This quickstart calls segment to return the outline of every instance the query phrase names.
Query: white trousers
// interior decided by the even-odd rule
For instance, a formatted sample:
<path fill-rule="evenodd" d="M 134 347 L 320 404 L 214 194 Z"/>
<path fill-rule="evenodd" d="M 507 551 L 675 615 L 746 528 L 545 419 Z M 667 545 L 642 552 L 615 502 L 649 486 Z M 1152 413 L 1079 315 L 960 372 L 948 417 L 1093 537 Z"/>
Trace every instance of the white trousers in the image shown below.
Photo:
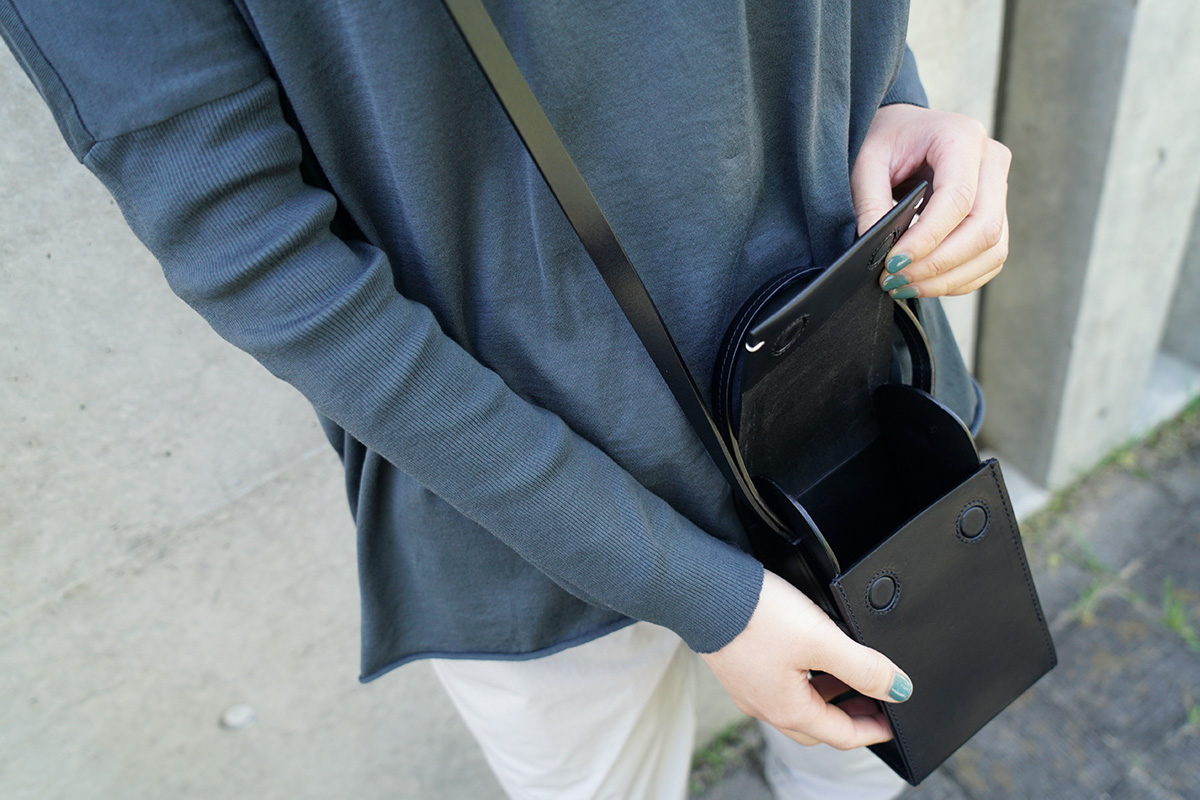
<path fill-rule="evenodd" d="M 686 795 L 695 730 L 695 673 L 700 661 L 671 630 L 639 622 L 595 640 L 540 659 L 524 661 L 433 660 L 432 666 L 506 792 L 517 800 L 682 800 Z M 891 800 L 906 784 L 866 749 L 843 752 L 827 746 L 803 747 L 769 726 L 761 724 L 766 746 L 766 778 L 778 800 Z"/>

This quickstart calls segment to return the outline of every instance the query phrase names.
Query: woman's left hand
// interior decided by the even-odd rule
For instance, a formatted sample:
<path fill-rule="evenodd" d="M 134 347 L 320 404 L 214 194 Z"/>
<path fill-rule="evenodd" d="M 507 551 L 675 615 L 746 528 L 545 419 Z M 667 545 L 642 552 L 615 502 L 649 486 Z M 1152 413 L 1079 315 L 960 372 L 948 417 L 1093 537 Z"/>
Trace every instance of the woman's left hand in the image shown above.
<path fill-rule="evenodd" d="M 893 187 L 914 176 L 930 180 L 932 190 L 918 219 L 892 248 L 880 283 L 898 299 L 966 294 L 984 285 L 999 273 L 1008 255 L 1007 182 L 1011 154 L 1007 147 L 989 137 L 982 123 L 964 116 L 897 103 L 880 108 L 868 132 L 851 174 L 851 188 L 860 236 L 894 206 Z"/>

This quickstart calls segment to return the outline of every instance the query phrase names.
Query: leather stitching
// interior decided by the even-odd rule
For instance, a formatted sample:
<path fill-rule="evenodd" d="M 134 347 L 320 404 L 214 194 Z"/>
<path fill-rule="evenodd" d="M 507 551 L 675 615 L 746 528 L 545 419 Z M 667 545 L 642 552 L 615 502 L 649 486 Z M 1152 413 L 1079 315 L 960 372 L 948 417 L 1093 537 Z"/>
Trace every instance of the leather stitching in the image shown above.
<path fill-rule="evenodd" d="M 1011 541 L 1024 575 L 1032 606 L 1040 623 L 1047 651 L 1053 665 L 1057 660 L 1047 624 L 1042 613 L 1037 597 L 1030 572 L 1019 537 L 1018 529 L 1014 521 L 1008 499 L 1001 486 L 997 473 L 997 465 L 993 463 L 989 465 L 990 473 L 995 483 L 1011 532 Z"/>
<path fill-rule="evenodd" d="M 895 737 L 898 741 L 903 752 L 906 766 L 913 775 L 915 781 L 919 783 L 923 776 L 917 773 L 913 766 L 915 762 L 903 731 L 891 711 L 891 704 L 885 703 L 880 704 L 888 717 Z M 859 643 L 870 646 L 865 640 L 851 604 L 841 583 L 836 581 L 834 585 L 843 601 L 843 605 L 850 618 L 850 623 Z"/>

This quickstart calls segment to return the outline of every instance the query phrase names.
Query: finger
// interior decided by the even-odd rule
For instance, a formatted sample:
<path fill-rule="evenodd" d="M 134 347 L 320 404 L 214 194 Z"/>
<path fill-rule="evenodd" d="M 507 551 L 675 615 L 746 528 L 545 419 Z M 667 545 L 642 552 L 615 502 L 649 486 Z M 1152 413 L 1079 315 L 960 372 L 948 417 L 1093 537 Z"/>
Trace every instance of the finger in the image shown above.
<path fill-rule="evenodd" d="M 827 733 L 814 731 L 810 733 L 782 728 L 777 728 L 784 734 L 801 744 L 808 746 L 823 743 L 841 750 L 847 750 L 888 741 L 894 736 L 883 712 L 877 712 L 872 714 L 846 716 L 852 725 L 851 733 L 847 736 L 832 735 Z"/>
<path fill-rule="evenodd" d="M 772 707 L 771 712 L 760 718 L 802 743 L 824 742 L 840 749 L 847 749 L 885 741 L 891 738 L 891 731 L 885 717 L 872 709 L 861 715 L 851 714 L 839 707 L 826 702 L 812 683 L 802 679 L 785 701 Z M 833 683 L 828 681 L 827 686 L 833 688 Z M 862 710 L 852 705 L 853 710 Z"/>
<path fill-rule="evenodd" d="M 813 673 L 810 681 L 813 687 L 825 702 L 830 702 L 847 693 L 854 691 L 842 681 L 834 676 L 827 673 Z"/>
<path fill-rule="evenodd" d="M 1007 225 L 1005 221 L 1002 244 L 945 273 L 933 275 L 923 280 L 909 281 L 908 270 L 884 280 L 883 285 L 896 299 L 908 299 L 914 297 L 934 297 L 966 294 L 979 288 L 999 274 L 1007 258 Z"/>
<path fill-rule="evenodd" d="M 980 166 L 979 181 L 975 205 L 957 228 L 953 231 L 926 257 L 916 260 L 901 271 L 913 284 L 951 271 L 984 253 L 989 253 L 996 261 L 993 267 L 998 266 L 1006 259 L 1008 250 L 1008 229 L 1006 209 L 1008 172 L 1011 157 L 1007 148 L 997 142 L 990 142 L 989 155 Z M 945 291 L 953 289 L 957 285 L 952 282 Z M 884 275 L 881 280 L 886 281 L 889 276 Z"/>
<path fill-rule="evenodd" d="M 998 272 L 1007 260 L 1009 235 L 1007 220 L 1001 219 L 997 244 L 981 252 L 971 253 L 964 248 L 960 254 L 955 254 L 953 263 L 943 263 L 940 258 L 941 248 L 931 257 L 905 268 L 899 274 L 882 276 L 881 285 L 886 291 L 892 291 L 907 285 L 921 285 L 920 296 L 938 296 L 948 294 L 962 294 L 971 290 L 968 285 L 978 288 L 978 279 L 984 275 Z M 949 238 L 943 247 L 951 243 Z"/>
<path fill-rule="evenodd" d="M 911 697 L 913 686 L 911 679 L 893 663 L 879 652 L 858 643 L 845 636 L 827 639 L 821 648 L 815 649 L 812 654 L 812 669 L 827 672 L 838 678 L 848 686 L 868 696 L 887 702 L 903 702 Z"/>
<path fill-rule="evenodd" d="M 980 165 L 984 158 L 986 145 L 989 140 L 981 123 L 964 118 L 958 125 L 958 133 L 945 136 L 929 154 L 928 159 L 933 171 L 932 191 L 919 218 L 901 237 L 891 252 L 889 267 L 896 263 L 895 256 L 905 256 L 910 264 L 928 256 L 962 222 L 975 206 L 980 175 Z"/>
<path fill-rule="evenodd" d="M 864 147 L 857 158 L 851 176 L 851 190 L 857 222 L 858 235 L 862 235 L 885 215 L 894 205 L 890 166 L 886 152 L 881 148 L 868 149 Z"/>
<path fill-rule="evenodd" d="M 1001 273 L 1001 268 L 997 268 L 991 272 L 972 282 L 956 289 L 948 294 L 957 296 L 971 293 L 985 285 Z"/>
<path fill-rule="evenodd" d="M 916 284 L 917 296 L 934 297 L 966 294 L 984 285 L 1001 271 L 1006 257 L 1003 252 L 990 251 L 977 257 L 971 261 L 943 275 L 937 275 Z"/>
<path fill-rule="evenodd" d="M 824 743 L 839 749 L 846 750 L 891 740 L 893 734 L 885 715 L 876 708 L 870 709 L 861 714 L 851 714 L 836 706 L 823 704 L 826 713 L 809 720 L 802 730 L 773 723 L 782 732 L 802 744 Z"/>
<path fill-rule="evenodd" d="M 863 696 L 856 690 L 852 689 L 839 679 L 827 673 L 814 673 L 810 679 L 814 688 L 826 702 L 839 708 L 851 716 L 873 715 L 880 712 L 879 701 Z"/>
<path fill-rule="evenodd" d="M 834 704 L 839 708 L 851 716 L 872 716 L 882 713 L 880 706 L 879 701 L 856 694 L 856 695 L 846 700 Z"/>

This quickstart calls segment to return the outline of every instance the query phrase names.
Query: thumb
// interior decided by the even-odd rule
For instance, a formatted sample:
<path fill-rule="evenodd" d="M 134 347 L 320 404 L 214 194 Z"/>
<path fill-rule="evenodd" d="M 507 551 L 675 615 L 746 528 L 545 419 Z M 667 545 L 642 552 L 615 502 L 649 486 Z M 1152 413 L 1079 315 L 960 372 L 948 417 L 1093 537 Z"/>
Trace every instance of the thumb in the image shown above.
<path fill-rule="evenodd" d="M 860 236 L 892 209 L 894 205 L 890 171 L 886 157 L 882 158 L 864 148 L 856 161 L 851 176 L 851 192 L 855 214 L 857 219 L 857 232 Z"/>
<path fill-rule="evenodd" d="M 826 649 L 813 668 L 826 672 L 839 679 L 848 686 L 864 695 L 886 702 L 904 702 L 913 694 L 912 680 L 890 660 L 877 651 L 857 643 L 847 637 L 842 637 Z"/>

